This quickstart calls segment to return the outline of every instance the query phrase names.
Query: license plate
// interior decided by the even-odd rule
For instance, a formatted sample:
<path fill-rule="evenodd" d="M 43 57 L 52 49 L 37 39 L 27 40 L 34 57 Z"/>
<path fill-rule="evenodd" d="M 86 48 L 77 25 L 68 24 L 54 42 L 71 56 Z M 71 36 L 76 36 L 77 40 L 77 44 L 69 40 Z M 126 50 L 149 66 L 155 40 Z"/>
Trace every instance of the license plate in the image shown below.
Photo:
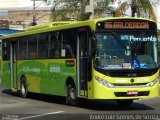
<path fill-rule="evenodd" d="M 127 91 L 127 95 L 138 95 L 138 91 L 134 90 L 132 91 Z"/>

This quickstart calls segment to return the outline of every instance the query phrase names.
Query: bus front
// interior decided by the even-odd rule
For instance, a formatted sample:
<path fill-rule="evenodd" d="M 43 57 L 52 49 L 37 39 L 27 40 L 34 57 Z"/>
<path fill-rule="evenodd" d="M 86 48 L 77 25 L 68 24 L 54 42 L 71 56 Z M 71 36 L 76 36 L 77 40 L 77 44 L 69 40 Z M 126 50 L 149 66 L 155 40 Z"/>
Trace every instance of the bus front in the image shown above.
<path fill-rule="evenodd" d="M 157 28 L 155 22 L 143 19 L 133 19 L 113 19 L 96 22 L 95 40 L 95 44 L 93 62 L 93 81 L 89 82 L 90 93 L 89 97 L 96 99 L 115 99 L 119 105 L 124 105 L 131 104 L 135 99 L 146 98 L 150 98 L 159 96 L 159 76 L 158 65 L 157 44 L 158 40 L 157 39 Z"/>

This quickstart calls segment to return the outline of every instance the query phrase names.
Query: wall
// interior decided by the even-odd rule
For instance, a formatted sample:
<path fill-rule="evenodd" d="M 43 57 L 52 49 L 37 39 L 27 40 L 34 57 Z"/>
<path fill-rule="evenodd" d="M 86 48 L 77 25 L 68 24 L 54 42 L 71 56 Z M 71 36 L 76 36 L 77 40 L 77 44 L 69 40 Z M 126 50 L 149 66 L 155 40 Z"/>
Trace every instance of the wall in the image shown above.
<path fill-rule="evenodd" d="M 17 30 L 21 29 L 21 30 L 26 28 L 26 27 L 30 26 L 31 23 L 33 19 L 33 12 L 32 8 L 23 9 L 11 8 L 13 9 L 8 8 L 8 16 L 0 16 L 0 19 L 5 19 L 9 20 L 10 24 L 10 25 L 12 28 L 10 29 L 19 29 Z M 48 23 L 50 21 L 50 17 L 51 13 L 50 8 L 41 8 L 37 10 L 36 11 L 36 19 L 39 19 L 35 22 L 37 22 L 37 24 L 41 24 Z"/>

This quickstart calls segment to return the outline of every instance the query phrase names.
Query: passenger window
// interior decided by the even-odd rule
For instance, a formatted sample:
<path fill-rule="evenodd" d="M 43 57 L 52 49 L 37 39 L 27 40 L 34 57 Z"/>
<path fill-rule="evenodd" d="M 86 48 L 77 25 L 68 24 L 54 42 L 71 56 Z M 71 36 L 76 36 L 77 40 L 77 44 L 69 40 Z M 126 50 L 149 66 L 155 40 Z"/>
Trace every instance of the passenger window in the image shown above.
<path fill-rule="evenodd" d="M 22 59 L 26 59 L 27 55 L 27 37 L 26 36 L 23 38 L 19 39 L 19 44 L 18 57 L 17 59 L 24 60 Z"/>
<path fill-rule="evenodd" d="M 38 58 L 43 59 L 41 58 L 47 59 L 48 57 L 48 34 L 46 33 L 42 33 L 44 34 L 39 34 L 38 39 Z"/>
<path fill-rule="evenodd" d="M 3 52 L 2 50 L 3 56 L 3 60 L 9 60 L 10 56 L 9 58 L 10 54 L 10 45 L 9 41 L 5 41 L 3 44 Z"/>
<path fill-rule="evenodd" d="M 68 31 L 64 31 L 64 34 L 62 46 L 63 46 L 62 49 L 63 49 L 65 53 L 65 57 L 68 58 L 75 58 L 76 56 L 76 47 L 77 35 L 77 31 L 76 33 L 75 29 L 72 29 Z"/>
<path fill-rule="evenodd" d="M 37 36 L 35 35 L 33 35 L 29 37 L 28 44 L 28 59 L 36 59 L 37 57 Z"/>

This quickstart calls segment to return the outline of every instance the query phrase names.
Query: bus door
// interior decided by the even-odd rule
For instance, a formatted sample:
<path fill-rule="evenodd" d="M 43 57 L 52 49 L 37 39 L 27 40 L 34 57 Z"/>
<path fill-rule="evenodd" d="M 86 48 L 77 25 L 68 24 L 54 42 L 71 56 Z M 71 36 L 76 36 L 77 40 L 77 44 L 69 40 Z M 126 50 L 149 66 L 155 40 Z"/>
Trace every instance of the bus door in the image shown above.
<path fill-rule="evenodd" d="M 77 70 L 79 88 L 78 90 L 79 96 L 86 96 L 87 98 L 88 94 L 87 87 L 89 72 L 88 71 L 88 50 L 89 46 L 88 42 L 89 44 L 87 28 L 85 28 L 84 31 L 82 31 L 78 32 L 77 51 Z"/>
<path fill-rule="evenodd" d="M 12 41 L 11 40 L 10 49 L 10 60 L 9 64 L 10 68 L 10 73 L 11 87 L 12 91 L 14 87 L 16 90 L 18 86 L 17 83 L 17 67 L 16 54 L 16 50 L 18 46 L 16 46 L 16 42 Z"/>

